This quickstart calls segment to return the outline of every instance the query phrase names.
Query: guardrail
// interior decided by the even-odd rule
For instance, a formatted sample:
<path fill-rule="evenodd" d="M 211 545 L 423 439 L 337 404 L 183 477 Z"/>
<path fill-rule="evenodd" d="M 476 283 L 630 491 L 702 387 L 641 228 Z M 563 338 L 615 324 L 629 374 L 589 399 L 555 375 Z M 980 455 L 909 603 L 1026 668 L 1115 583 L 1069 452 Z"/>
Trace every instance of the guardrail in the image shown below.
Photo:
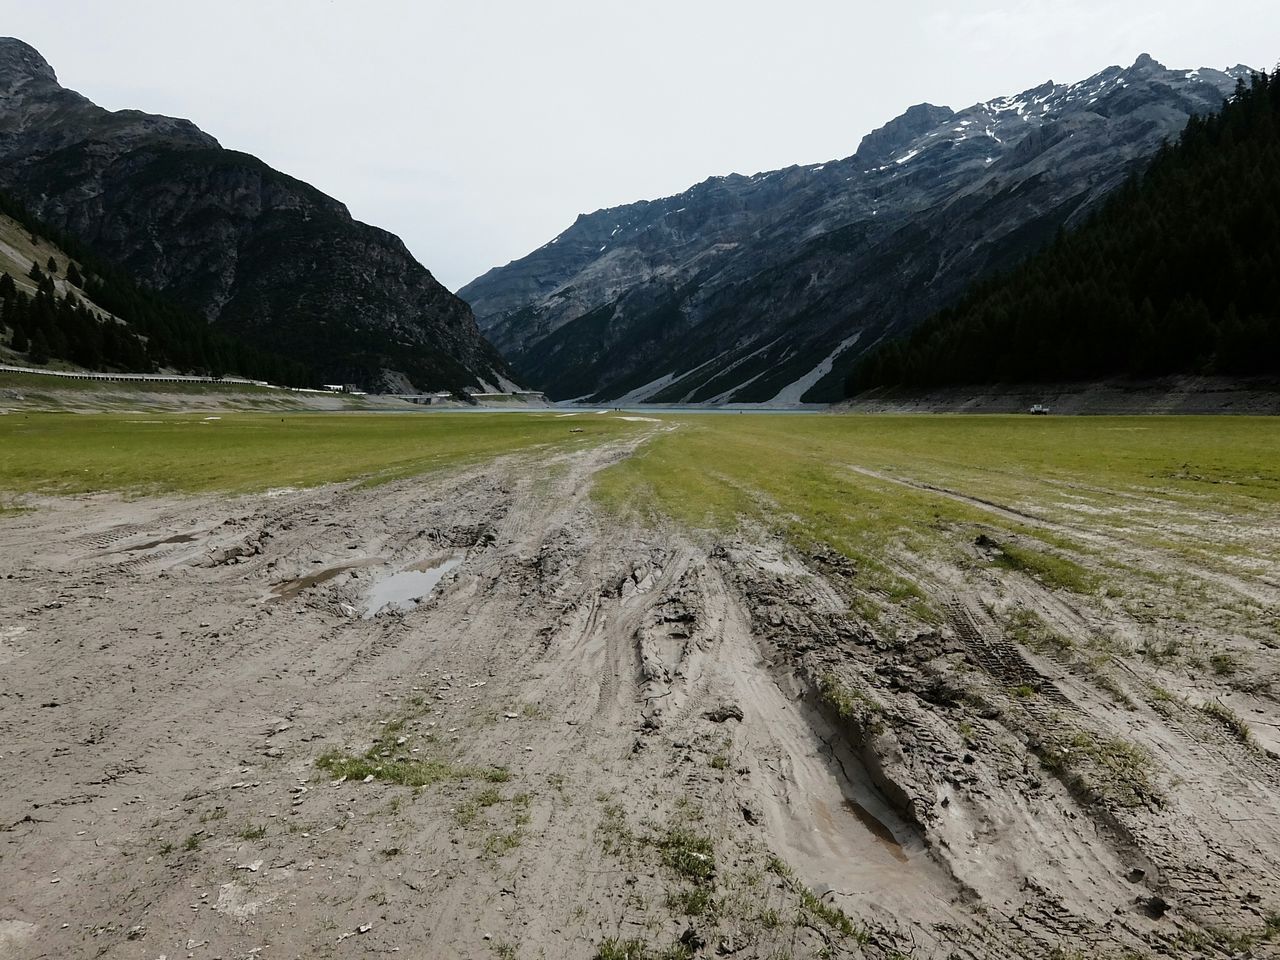
<path fill-rule="evenodd" d="M 0 364 L 0 370 L 14 374 L 36 374 L 40 376 L 59 376 L 65 380 L 96 380 L 141 381 L 141 383 L 227 383 L 240 384 L 246 387 L 264 387 L 275 390 L 292 389 L 285 387 L 277 387 L 265 380 L 247 380 L 239 376 L 184 376 L 180 374 L 99 374 L 86 370 L 42 370 L 37 367 Z M 302 388 L 291 388 L 306 393 L 324 393 L 324 390 L 313 390 Z"/>

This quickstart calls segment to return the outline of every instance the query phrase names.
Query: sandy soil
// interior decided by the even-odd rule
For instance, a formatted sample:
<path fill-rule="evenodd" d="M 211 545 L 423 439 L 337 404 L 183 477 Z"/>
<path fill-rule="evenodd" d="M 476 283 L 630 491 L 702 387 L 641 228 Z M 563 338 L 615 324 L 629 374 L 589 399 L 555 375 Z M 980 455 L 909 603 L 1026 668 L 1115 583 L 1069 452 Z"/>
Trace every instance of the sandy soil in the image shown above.
<path fill-rule="evenodd" d="M 1035 586 L 915 564 L 917 579 L 949 597 L 948 623 L 908 637 L 855 619 L 842 559 L 818 551 L 803 557 L 763 536 L 719 540 L 617 527 L 587 499 L 593 473 L 630 452 L 634 440 L 537 465 L 516 459 L 371 489 L 341 486 L 222 500 L 83 498 L 42 502 L 34 512 L 0 520 L 0 956 L 16 958 L 593 957 L 605 940 L 642 941 L 654 956 L 1006 958 L 1279 955 L 1264 926 L 1280 905 L 1280 764 L 1266 746 L 1247 746 L 1183 699 L 1149 704 L 1143 664 L 1121 656 L 1106 669 L 1025 649 L 1002 634 L 993 613 L 1016 599 L 1071 636 L 1095 636 L 1102 615 Z M 419 605 L 364 616 L 373 585 L 403 571 L 428 571 L 458 559 Z M 1269 685 L 1236 699 L 1262 732 L 1278 720 Z M 365 761 L 378 775 L 340 777 L 316 764 L 332 752 Z M 1133 774 L 1107 738 L 1139 743 L 1146 753 Z M 429 774 L 421 787 L 394 782 L 389 770 Z"/>

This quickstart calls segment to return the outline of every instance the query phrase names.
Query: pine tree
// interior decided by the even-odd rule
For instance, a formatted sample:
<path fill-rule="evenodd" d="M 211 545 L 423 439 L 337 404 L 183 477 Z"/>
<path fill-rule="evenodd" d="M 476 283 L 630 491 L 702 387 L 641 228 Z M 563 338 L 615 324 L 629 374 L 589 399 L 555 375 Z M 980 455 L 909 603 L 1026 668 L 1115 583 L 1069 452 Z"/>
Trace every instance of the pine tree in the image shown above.
<path fill-rule="evenodd" d="M 32 363 L 38 365 L 47 364 L 51 358 L 49 344 L 42 330 L 37 330 L 31 340 L 28 360 Z"/>
<path fill-rule="evenodd" d="M 58 272 L 58 264 L 56 260 L 53 256 L 50 256 L 47 262 L 47 270 L 52 275 L 56 275 Z"/>

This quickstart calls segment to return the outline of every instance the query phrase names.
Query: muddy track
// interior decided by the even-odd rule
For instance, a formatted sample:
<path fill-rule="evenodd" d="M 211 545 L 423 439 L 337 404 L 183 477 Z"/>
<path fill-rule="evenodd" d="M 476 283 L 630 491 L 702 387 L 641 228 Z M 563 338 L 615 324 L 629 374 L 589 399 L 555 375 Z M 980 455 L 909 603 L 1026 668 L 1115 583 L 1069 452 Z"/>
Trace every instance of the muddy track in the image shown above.
<path fill-rule="evenodd" d="M 768 537 L 727 540 L 621 526 L 589 500 L 595 473 L 629 455 L 642 439 L 543 459 L 513 458 L 368 489 L 348 485 L 233 499 L 43 501 L 39 512 L 1 521 L 0 693 L 0 957 L 69 957 L 523 957 L 592 958 L 606 937 L 704 956 L 986 958 L 1138 955 L 1229 956 L 1211 931 L 1256 929 L 1280 903 L 1280 840 L 1275 763 L 1187 704 L 1125 708 L 1105 699 L 1068 663 L 1022 650 L 987 616 L 986 580 L 952 598 L 946 628 L 902 635 L 855 620 L 840 558 L 804 559 Z M 1041 741 L 1078 729 L 1138 740 L 1148 748 L 1161 799 L 1126 806 L 1090 780 L 1094 768 L 1046 770 Z M 460 560 L 419 603 L 364 616 L 371 588 L 397 572 L 431 569 L 445 557 Z M 704 837 L 710 850 L 672 860 L 672 837 Z M 328 755 L 369 763 L 343 779 L 316 764 Z M 714 863 L 696 884 L 671 864 Z M 1039 608 L 1058 621 L 1073 615 L 1048 595 Z M 423 775 L 421 787 L 393 782 L 391 769 Z M 1261 939 L 1252 955 L 1276 955 Z"/>

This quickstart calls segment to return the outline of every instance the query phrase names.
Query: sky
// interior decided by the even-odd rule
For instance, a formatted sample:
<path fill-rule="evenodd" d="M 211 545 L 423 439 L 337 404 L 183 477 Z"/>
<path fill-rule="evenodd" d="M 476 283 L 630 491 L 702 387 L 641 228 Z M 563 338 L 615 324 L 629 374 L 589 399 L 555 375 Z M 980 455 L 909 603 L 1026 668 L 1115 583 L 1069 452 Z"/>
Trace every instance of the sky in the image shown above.
<path fill-rule="evenodd" d="M 246 151 L 344 201 L 354 216 L 392 231 L 451 290 L 546 243 L 583 212 L 676 193 L 710 176 L 761 171 L 848 156 L 866 133 L 921 101 L 958 108 L 1053 81 L 1072 82 L 1147 52 L 1170 67 L 1274 66 L 1280 54 L 1280 2 L 1237 0 L 1224 9 L 1195 0 L 1025 0 L 1018 2 L 927 0 L 908 2 L 713 0 L 216 0 L 64 0 L 58 3 L 0 0 L 0 32 L 22 38 L 45 54 L 62 83 L 110 109 L 133 108 L 191 119 L 229 148 Z"/>

